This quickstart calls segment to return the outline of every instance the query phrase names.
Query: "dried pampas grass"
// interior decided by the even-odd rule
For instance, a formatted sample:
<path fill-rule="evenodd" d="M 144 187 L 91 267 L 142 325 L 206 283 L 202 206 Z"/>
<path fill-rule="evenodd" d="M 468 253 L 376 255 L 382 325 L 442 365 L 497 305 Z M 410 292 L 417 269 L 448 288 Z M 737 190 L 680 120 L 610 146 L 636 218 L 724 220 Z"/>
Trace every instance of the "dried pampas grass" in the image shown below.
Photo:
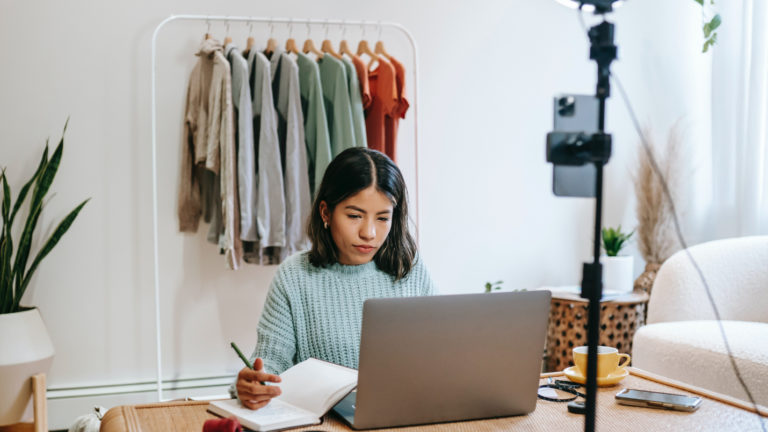
<path fill-rule="evenodd" d="M 646 262 L 646 270 L 635 283 L 635 287 L 649 292 L 659 266 L 668 258 L 681 248 L 675 232 L 672 207 L 664 192 L 661 180 L 654 170 L 645 148 L 639 145 L 638 166 L 634 179 L 636 198 L 636 209 L 638 224 L 636 230 L 636 237 L 639 251 Z M 653 154 L 660 172 L 664 178 L 673 201 L 678 204 L 679 190 L 679 180 L 683 174 L 681 160 L 683 145 L 679 123 L 670 129 L 665 145 L 661 145 L 653 138 L 650 130 L 646 127 L 643 133 Z"/>

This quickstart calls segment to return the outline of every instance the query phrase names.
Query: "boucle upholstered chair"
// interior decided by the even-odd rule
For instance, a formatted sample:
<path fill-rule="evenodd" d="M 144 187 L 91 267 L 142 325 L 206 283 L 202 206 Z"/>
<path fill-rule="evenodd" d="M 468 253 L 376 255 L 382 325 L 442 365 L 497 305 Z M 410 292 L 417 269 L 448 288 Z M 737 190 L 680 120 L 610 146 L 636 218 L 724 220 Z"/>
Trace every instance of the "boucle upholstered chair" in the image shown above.
<path fill-rule="evenodd" d="M 633 366 L 704 388 L 746 400 L 747 396 L 738 381 L 728 358 L 722 336 L 705 289 L 685 251 L 679 251 L 662 265 L 655 280 L 648 307 L 647 325 L 639 329 L 634 336 L 632 358 Z M 693 246 L 688 249 L 704 274 L 721 317 L 729 345 L 742 375 L 757 403 L 768 407 L 768 236 L 737 238 L 713 241 Z"/>

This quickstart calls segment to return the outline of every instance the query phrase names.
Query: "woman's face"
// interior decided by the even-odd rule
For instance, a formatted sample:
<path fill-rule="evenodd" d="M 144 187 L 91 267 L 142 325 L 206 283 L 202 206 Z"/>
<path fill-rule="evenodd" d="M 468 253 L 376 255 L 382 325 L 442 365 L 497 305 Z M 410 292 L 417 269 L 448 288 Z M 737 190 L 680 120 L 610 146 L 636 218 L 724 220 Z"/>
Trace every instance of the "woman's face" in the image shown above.
<path fill-rule="evenodd" d="M 385 194 L 377 190 L 373 185 L 342 201 L 330 212 L 325 201 L 320 202 L 320 212 L 330 231 L 339 253 L 339 263 L 347 265 L 357 265 L 370 262 L 386 240 L 391 228 L 393 209 L 393 204 Z"/>

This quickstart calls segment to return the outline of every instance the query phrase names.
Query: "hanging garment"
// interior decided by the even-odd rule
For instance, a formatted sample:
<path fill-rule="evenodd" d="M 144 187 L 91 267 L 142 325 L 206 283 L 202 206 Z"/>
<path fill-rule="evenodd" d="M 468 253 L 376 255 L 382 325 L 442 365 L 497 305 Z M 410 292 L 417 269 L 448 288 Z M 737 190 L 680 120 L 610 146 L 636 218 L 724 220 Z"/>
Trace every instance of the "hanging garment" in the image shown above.
<path fill-rule="evenodd" d="M 213 219 L 221 217 L 220 229 L 216 227 L 219 245 L 224 253 L 228 268 L 235 269 L 239 268 L 242 252 L 239 237 L 239 214 L 235 214 L 237 203 L 237 188 L 235 158 L 235 148 L 230 67 L 222 52 L 222 45 L 214 39 L 206 39 L 198 53 L 199 59 L 191 74 L 188 90 L 185 120 L 185 141 L 182 151 L 181 180 L 179 194 L 179 219 L 181 232 L 196 232 L 203 204 L 200 200 L 202 190 L 211 190 L 219 187 L 220 195 L 209 194 L 216 209 L 211 212 Z M 202 183 L 218 177 L 218 182 L 209 186 Z M 202 168 L 211 172 L 205 174 Z"/>
<path fill-rule="evenodd" d="M 225 255 L 227 266 L 231 269 L 237 270 L 241 264 L 242 254 L 242 245 L 239 233 L 240 229 L 238 201 L 236 147 L 234 132 L 234 107 L 232 103 L 231 76 L 231 68 L 221 49 L 214 52 L 215 63 L 224 67 L 214 67 L 212 77 L 209 105 L 210 111 L 213 115 L 209 116 L 209 127 L 206 168 L 219 176 L 221 211 L 215 214 L 221 216 L 223 225 L 219 231 L 219 246 Z"/>
<path fill-rule="evenodd" d="M 309 249 L 310 244 L 306 230 L 306 226 L 311 208 L 304 127 L 299 84 L 299 75 L 297 62 L 279 47 L 270 56 L 274 103 L 278 114 L 278 131 L 284 176 L 286 210 L 285 214 L 286 232 L 285 246 L 279 254 L 281 260 L 297 252 Z M 270 256 L 278 256 L 273 251 Z"/>
<path fill-rule="evenodd" d="M 329 55 L 325 55 L 317 61 L 318 63 L 326 112 L 333 159 L 345 149 L 357 146 L 352 125 L 352 113 L 348 87 L 348 81 L 344 64 L 339 60 Z"/>
<path fill-rule="evenodd" d="M 251 109 L 253 117 L 252 122 L 255 146 L 255 178 L 257 201 L 253 212 L 256 216 L 256 233 L 258 241 L 249 241 L 244 244 L 246 260 L 250 263 L 261 263 L 261 250 L 270 247 L 284 247 L 286 239 L 285 213 L 286 209 L 283 173 L 277 129 L 277 115 L 273 101 L 271 64 L 264 54 L 254 49 L 248 55 L 249 78 L 251 86 Z"/>
<path fill-rule="evenodd" d="M 358 55 L 351 55 L 351 60 L 355 67 L 359 84 L 362 104 L 364 110 L 367 110 L 372 102 L 371 94 L 368 76 L 368 68 L 364 61 Z"/>
<path fill-rule="evenodd" d="M 368 143 L 368 147 L 382 152 L 386 154 L 386 137 L 387 133 L 386 122 L 386 117 L 392 117 L 396 112 L 399 102 L 397 95 L 395 77 L 395 70 L 391 63 L 382 56 L 380 56 L 378 62 L 378 67 L 369 72 L 368 76 L 372 99 L 372 103 L 366 112 L 366 128 Z"/>
<path fill-rule="evenodd" d="M 305 139 L 306 145 L 308 168 L 308 174 L 311 196 L 314 197 L 316 191 L 319 187 L 326 169 L 332 158 L 329 134 L 318 65 L 313 59 L 299 51 L 297 60 L 301 97 L 302 112 L 304 120 Z"/>
<path fill-rule="evenodd" d="M 367 141 L 365 127 L 365 120 L 359 82 L 355 67 L 352 62 L 346 58 L 342 58 L 342 63 L 344 64 L 347 77 L 352 119 L 352 125 L 357 147 L 367 147 Z"/>
<path fill-rule="evenodd" d="M 203 211 L 202 194 L 203 185 L 206 181 L 205 176 L 206 146 L 207 145 L 209 101 L 208 95 L 211 87 L 211 77 L 214 66 L 214 58 L 213 53 L 217 48 L 218 44 L 211 38 L 202 43 L 199 52 L 195 55 L 199 57 L 190 75 L 187 91 L 183 134 L 179 192 L 178 197 L 178 215 L 180 232 L 193 233 L 197 231 L 200 217 Z"/>
<path fill-rule="evenodd" d="M 237 147 L 238 190 L 240 222 L 240 240 L 253 241 L 258 240 L 255 215 L 257 192 L 254 139 L 253 135 L 251 91 L 249 77 L 248 62 L 234 44 L 228 44 L 225 48 L 226 56 L 230 64 L 232 76 L 232 97 L 235 113 L 236 126 L 235 130 Z"/>
<path fill-rule="evenodd" d="M 410 105 L 405 94 L 405 68 L 398 60 L 390 56 L 389 60 L 393 66 L 395 71 L 395 79 L 398 102 L 397 106 L 391 117 L 386 117 L 385 122 L 386 135 L 385 152 L 394 162 L 397 158 L 396 145 L 400 119 L 404 119 L 407 111 Z"/>

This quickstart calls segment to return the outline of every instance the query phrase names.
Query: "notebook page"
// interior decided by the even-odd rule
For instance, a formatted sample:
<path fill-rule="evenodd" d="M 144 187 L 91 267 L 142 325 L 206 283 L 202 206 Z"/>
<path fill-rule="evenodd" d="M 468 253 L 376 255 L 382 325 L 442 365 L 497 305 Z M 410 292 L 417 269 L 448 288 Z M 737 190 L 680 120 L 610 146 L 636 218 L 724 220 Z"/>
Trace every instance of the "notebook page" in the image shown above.
<path fill-rule="evenodd" d="M 282 390 L 282 394 L 276 398 L 311 412 L 319 418 L 332 407 L 337 401 L 332 399 L 339 399 L 356 385 L 357 379 L 357 371 L 355 370 L 320 360 L 311 358 L 292 367 L 281 374 L 282 382 L 278 384 Z"/>
<path fill-rule="evenodd" d="M 214 401 L 210 403 L 209 410 L 225 417 L 234 415 L 247 427 L 256 430 L 268 430 L 307 424 L 317 423 L 319 419 L 311 413 L 275 399 L 265 406 L 257 410 L 251 410 L 242 406 L 238 400 L 234 399 Z"/>

